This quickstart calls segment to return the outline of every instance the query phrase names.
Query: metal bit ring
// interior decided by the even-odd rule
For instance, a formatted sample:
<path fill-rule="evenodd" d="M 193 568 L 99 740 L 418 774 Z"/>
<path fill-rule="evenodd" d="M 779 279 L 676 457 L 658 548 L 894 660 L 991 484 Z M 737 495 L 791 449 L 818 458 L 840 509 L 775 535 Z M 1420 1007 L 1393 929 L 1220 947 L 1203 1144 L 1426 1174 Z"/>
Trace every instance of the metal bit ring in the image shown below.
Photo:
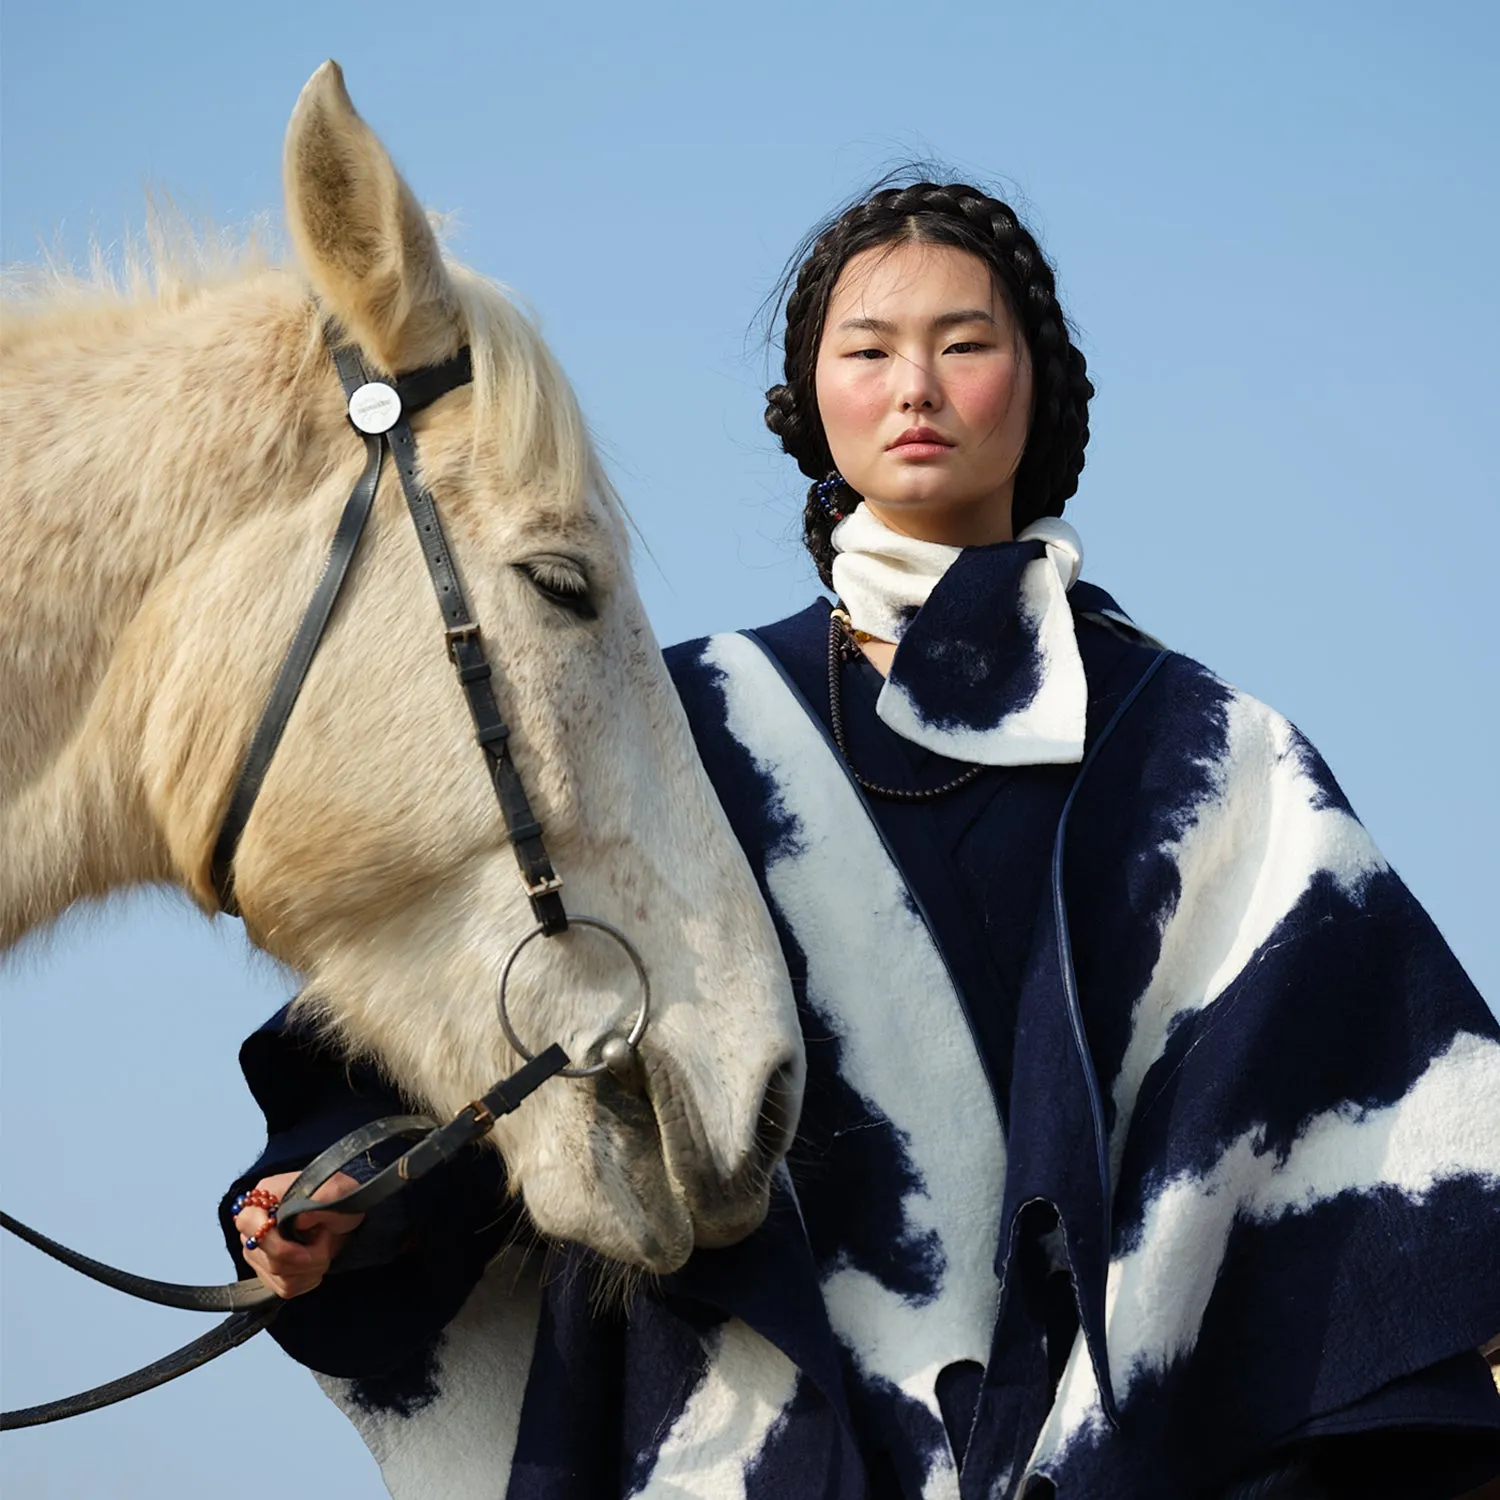
<path fill-rule="evenodd" d="M 604 933 L 624 949 L 636 972 L 642 988 L 641 1003 L 623 1043 L 632 1059 L 648 1024 L 650 1005 L 650 983 L 644 963 L 633 943 L 619 929 L 601 920 L 587 917 L 569 916 L 569 925 L 590 928 Z M 513 967 L 524 949 L 545 931 L 543 924 L 539 923 L 518 940 L 508 955 L 501 970 L 496 1004 L 499 1022 L 507 1040 L 524 1061 L 531 1061 L 535 1056 L 519 1039 L 511 1023 L 506 1002 L 508 985 Z M 559 1076 L 578 1078 L 595 1076 L 607 1071 L 619 1071 L 606 1060 L 587 1066 L 568 1066 L 560 1070 Z M 610 1041 L 621 1040 L 613 1033 L 604 1041 L 607 1049 Z M 618 1056 L 620 1048 L 613 1048 L 613 1052 Z"/>

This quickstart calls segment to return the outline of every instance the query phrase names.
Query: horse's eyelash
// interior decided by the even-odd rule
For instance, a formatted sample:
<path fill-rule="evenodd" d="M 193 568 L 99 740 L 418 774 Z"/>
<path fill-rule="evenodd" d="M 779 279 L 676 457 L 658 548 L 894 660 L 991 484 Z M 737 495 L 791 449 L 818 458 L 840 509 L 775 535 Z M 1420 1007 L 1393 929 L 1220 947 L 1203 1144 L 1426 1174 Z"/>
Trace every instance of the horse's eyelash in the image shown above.
<path fill-rule="evenodd" d="M 546 557 L 529 559 L 515 565 L 544 597 L 586 619 L 595 618 L 597 612 L 590 597 L 588 577 L 579 565 L 570 560 Z"/>
<path fill-rule="evenodd" d="M 588 580 L 582 570 L 575 565 L 548 558 L 527 560 L 520 565 L 533 581 L 544 587 L 563 593 L 582 595 L 588 593 Z"/>

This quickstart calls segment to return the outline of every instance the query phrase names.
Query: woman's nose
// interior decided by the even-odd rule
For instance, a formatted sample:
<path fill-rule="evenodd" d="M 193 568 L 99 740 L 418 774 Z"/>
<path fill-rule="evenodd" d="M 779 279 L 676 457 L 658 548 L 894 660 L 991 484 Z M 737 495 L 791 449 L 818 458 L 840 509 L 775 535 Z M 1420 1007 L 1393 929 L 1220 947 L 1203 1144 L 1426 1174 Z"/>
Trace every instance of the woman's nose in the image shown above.
<path fill-rule="evenodd" d="M 902 376 L 898 389 L 902 410 L 934 410 L 941 401 L 941 388 L 931 372 L 923 363 L 915 361 L 904 361 L 902 367 Z"/>

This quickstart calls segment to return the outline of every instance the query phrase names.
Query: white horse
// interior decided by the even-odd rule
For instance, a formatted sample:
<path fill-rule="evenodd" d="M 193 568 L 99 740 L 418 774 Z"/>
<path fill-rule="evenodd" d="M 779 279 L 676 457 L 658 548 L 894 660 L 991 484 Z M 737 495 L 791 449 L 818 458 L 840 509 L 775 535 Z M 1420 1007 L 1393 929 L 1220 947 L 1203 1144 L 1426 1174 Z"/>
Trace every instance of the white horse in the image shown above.
<path fill-rule="evenodd" d="M 84 899 L 140 882 L 174 883 L 211 912 L 210 853 L 237 768 L 363 459 L 321 331 L 335 317 L 379 370 L 397 375 L 471 349 L 476 379 L 414 418 L 421 462 L 488 641 L 513 747 L 574 912 L 605 919 L 630 935 L 651 974 L 654 1012 L 639 1055 L 645 1099 L 612 1080 L 553 1080 L 495 1131 L 511 1181 L 539 1230 L 655 1272 L 677 1268 L 697 1245 L 731 1243 L 761 1222 L 772 1168 L 794 1129 L 803 1073 L 796 1014 L 773 928 L 695 751 L 628 570 L 625 526 L 566 383 L 532 327 L 495 286 L 444 260 L 425 215 L 328 62 L 309 81 L 290 121 L 285 154 L 286 211 L 298 267 L 252 266 L 141 297 L 62 286 L 5 310 L 0 499 L 0 948 Z M 352 1055 L 373 1059 L 418 1104 L 444 1119 L 519 1063 L 496 1024 L 496 971 L 532 918 L 445 645 L 441 621 L 394 472 L 387 466 L 368 533 L 249 822 L 235 867 L 237 898 L 253 941 L 306 978 L 304 1005 Z M 613 945 L 582 929 L 526 949 L 510 994 L 516 1028 L 535 1050 L 556 1039 L 579 1059 L 637 1004 L 634 973 Z"/>

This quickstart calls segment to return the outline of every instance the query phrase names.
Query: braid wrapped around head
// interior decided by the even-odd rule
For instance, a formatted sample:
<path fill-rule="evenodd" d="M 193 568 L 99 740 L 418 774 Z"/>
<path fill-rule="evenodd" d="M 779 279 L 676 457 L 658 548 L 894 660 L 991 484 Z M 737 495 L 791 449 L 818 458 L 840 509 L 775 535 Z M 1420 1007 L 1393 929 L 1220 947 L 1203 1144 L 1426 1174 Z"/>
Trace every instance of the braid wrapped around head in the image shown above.
<path fill-rule="evenodd" d="M 1088 438 L 1088 404 L 1093 392 L 1082 353 L 1074 345 L 1056 294 L 1054 273 L 1034 239 L 1007 204 L 967 185 L 919 182 L 909 186 L 884 188 L 852 206 L 809 238 L 797 257 L 795 280 L 789 272 L 779 300 L 785 306 L 784 381 L 767 391 L 766 424 L 812 482 L 804 515 L 804 539 L 823 581 L 830 584 L 833 552 L 829 538 L 836 519 L 818 485 L 834 467 L 815 398 L 814 373 L 828 305 L 842 269 L 853 256 L 876 246 L 904 242 L 948 245 L 968 251 L 988 265 L 1030 352 L 1034 406 L 1028 438 L 1014 484 L 1013 522 L 1016 533 L 1041 516 L 1061 514 L 1066 500 L 1076 492 Z M 832 510 L 848 512 L 859 498 L 844 485 L 833 497 Z"/>

